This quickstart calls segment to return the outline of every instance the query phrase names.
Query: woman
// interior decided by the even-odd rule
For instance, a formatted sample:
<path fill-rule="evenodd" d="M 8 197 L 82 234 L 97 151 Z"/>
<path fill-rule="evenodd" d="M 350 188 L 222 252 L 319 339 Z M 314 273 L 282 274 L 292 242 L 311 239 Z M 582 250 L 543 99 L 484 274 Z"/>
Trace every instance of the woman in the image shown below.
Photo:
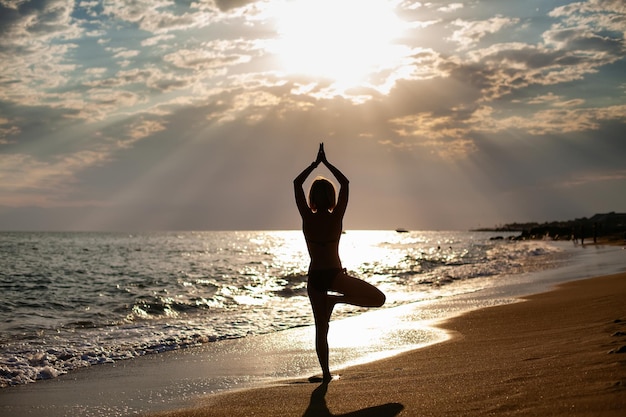
<path fill-rule="evenodd" d="M 334 307 L 338 302 L 365 307 L 381 307 L 385 301 L 385 295 L 373 286 L 359 279 L 349 276 L 343 268 L 338 252 L 338 246 L 342 231 L 342 222 L 348 201 L 349 181 L 338 169 L 327 161 L 322 143 L 321 143 L 316 160 L 294 179 L 295 200 L 303 222 L 303 231 L 311 261 L 309 267 L 307 289 L 313 312 L 316 329 L 316 350 L 323 374 L 322 381 L 329 382 L 332 378 L 329 368 L 329 351 L 327 339 L 330 318 Z M 308 205 L 303 189 L 303 184 L 310 174 L 320 163 L 324 164 L 341 184 L 337 199 L 334 186 L 330 181 L 322 177 L 316 178 L 310 188 Z"/>

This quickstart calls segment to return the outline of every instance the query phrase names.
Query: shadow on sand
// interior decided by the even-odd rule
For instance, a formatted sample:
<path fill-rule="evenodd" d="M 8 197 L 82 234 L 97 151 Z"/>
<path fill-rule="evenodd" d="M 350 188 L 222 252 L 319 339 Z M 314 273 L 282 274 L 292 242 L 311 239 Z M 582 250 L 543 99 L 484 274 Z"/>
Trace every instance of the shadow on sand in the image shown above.
<path fill-rule="evenodd" d="M 394 417 L 404 409 L 404 405 L 397 403 L 390 403 L 363 409 L 343 414 L 332 414 L 328 408 L 325 397 L 328 387 L 328 383 L 323 383 L 313 391 L 309 405 L 302 417 Z"/>

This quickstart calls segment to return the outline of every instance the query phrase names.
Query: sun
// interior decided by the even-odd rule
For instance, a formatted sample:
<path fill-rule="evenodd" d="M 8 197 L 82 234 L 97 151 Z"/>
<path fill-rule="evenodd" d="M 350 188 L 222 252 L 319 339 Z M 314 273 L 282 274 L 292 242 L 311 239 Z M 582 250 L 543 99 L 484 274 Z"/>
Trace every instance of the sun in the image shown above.
<path fill-rule="evenodd" d="M 281 2 L 274 13 L 278 37 L 271 47 L 272 51 L 276 54 L 284 71 L 293 74 L 301 74 L 321 78 L 326 78 L 338 83 L 357 84 L 373 74 L 394 65 L 400 55 L 399 46 L 393 43 L 403 31 L 403 23 L 394 12 L 394 4 L 388 0 L 294 0 Z"/>

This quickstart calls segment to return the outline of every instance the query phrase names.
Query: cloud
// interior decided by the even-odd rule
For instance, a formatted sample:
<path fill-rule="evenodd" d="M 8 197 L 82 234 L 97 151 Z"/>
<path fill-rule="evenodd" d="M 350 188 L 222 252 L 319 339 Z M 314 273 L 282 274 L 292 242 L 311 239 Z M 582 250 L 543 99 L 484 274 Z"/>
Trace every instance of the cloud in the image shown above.
<path fill-rule="evenodd" d="M 473 143 L 466 137 L 469 130 L 462 122 L 456 119 L 454 114 L 435 116 L 431 111 L 412 115 L 390 120 L 390 124 L 395 127 L 396 133 L 401 137 L 412 137 L 416 139 L 413 142 L 415 146 L 424 147 L 428 148 L 441 157 L 454 159 L 463 157 L 475 150 Z"/>
<path fill-rule="evenodd" d="M 12 124 L 12 122 L 8 119 L 4 118 L 0 116 L 0 145 L 7 144 L 11 141 L 10 137 L 14 137 L 18 135 L 22 130 L 17 126 Z"/>
<path fill-rule="evenodd" d="M 40 44 L 55 38 L 73 39 L 79 36 L 82 32 L 74 22 L 71 16 L 74 9 L 74 1 L 70 0 L 15 1 L 2 0 L 0 6 L 0 51 L 13 47 L 15 52 L 20 46 L 30 48 L 33 42 Z"/>
<path fill-rule="evenodd" d="M 565 27 L 555 26 L 550 30 L 543 34 L 545 45 L 549 47 L 555 47 L 561 50 L 567 50 L 575 53 L 579 51 L 594 51 L 598 53 L 604 53 L 613 56 L 623 53 L 624 46 L 622 38 L 603 36 L 592 31 L 585 27 Z"/>
<path fill-rule="evenodd" d="M 129 125 L 127 129 L 126 138 L 118 139 L 116 142 L 119 148 L 127 148 L 131 146 L 136 142 L 140 140 L 151 136 L 166 129 L 166 128 L 162 121 L 148 119 L 141 117 Z"/>
<path fill-rule="evenodd" d="M 527 116 L 514 116 L 491 120 L 488 125 L 476 125 L 476 129 L 488 132 L 495 132 L 507 130 L 518 130 L 525 131 L 533 135 L 543 135 L 590 131 L 599 129 L 603 122 L 616 121 L 620 123 L 626 123 L 626 105 L 618 105 L 601 108 L 582 108 L 570 109 L 564 108 L 543 110 L 532 113 Z"/>
<path fill-rule="evenodd" d="M 450 40 L 459 44 L 461 49 L 466 49 L 478 43 L 486 35 L 495 33 L 507 26 L 513 25 L 519 22 L 519 19 L 515 18 L 508 18 L 501 16 L 494 16 L 496 17 L 481 21 L 467 21 L 459 19 L 452 22 L 453 25 L 461 28 L 456 30 L 449 39 Z"/>
<path fill-rule="evenodd" d="M 411 142 L 414 146 L 427 147 L 440 156 L 454 159 L 463 158 L 477 150 L 472 138 L 478 133 L 494 133 L 520 131 L 526 134 L 536 136 L 586 132 L 600 129 L 605 122 L 615 122 L 626 124 L 626 105 L 611 106 L 603 108 L 578 108 L 570 109 L 566 104 L 558 108 L 535 111 L 523 116 L 498 117 L 499 115 L 494 109 L 488 106 L 479 107 L 473 112 L 458 112 L 445 115 L 436 115 L 431 112 L 420 113 L 390 120 L 390 123 L 400 138 L 413 138 Z M 406 139 L 401 146 L 408 147 Z"/>
<path fill-rule="evenodd" d="M 626 181 L 626 170 L 615 170 L 613 171 L 608 171 L 580 174 L 582 173 L 573 173 L 572 177 L 556 184 L 555 187 L 560 188 L 573 188 L 591 184 L 618 181 Z"/>
<path fill-rule="evenodd" d="M 142 47 L 147 47 L 154 46 L 158 45 L 162 43 L 165 43 L 170 40 L 175 39 L 176 36 L 172 34 L 160 34 L 151 37 L 142 41 L 141 44 Z"/>
<path fill-rule="evenodd" d="M 131 50 L 124 48 L 105 48 L 105 50 L 109 51 L 114 53 L 113 58 L 130 58 L 138 56 L 141 52 L 137 50 Z"/>
<path fill-rule="evenodd" d="M 557 49 L 549 48 L 543 45 L 531 45 L 520 43 L 495 44 L 489 47 L 470 52 L 470 62 L 459 59 L 451 59 L 441 65 L 441 69 L 448 72 L 452 76 L 473 84 L 482 91 L 486 100 L 495 99 L 532 85 L 554 85 L 579 80 L 586 75 L 595 73 L 600 67 L 611 64 L 623 58 L 623 54 L 613 47 L 602 50 L 596 48 L 584 49 Z M 607 43 L 618 44 L 623 41 L 612 41 Z"/>
<path fill-rule="evenodd" d="M 124 2 L 113 0 L 105 0 L 103 4 L 103 13 L 116 19 L 135 24 L 141 29 L 151 33 L 161 34 L 177 30 L 187 30 L 192 28 L 203 27 L 209 24 L 213 19 L 215 12 L 206 7 L 201 10 L 186 11 L 182 13 L 178 13 L 176 3 L 170 0 L 136 0 L 132 2 Z"/>
<path fill-rule="evenodd" d="M 625 47 L 623 32 L 606 32 L 615 29 L 615 21 L 622 22 L 625 18 L 623 3 L 619 7 L 616 2 L 593 2 L 582 8 L 582 12 L 577 12 L 576 5 L 564 9 L 556 8 L 550 16 L 568 16 L 568 19 L 554 24 L 542 34 L 543 42 L 535 44 L 517 42 L 495 43 L 485 47 L 468 51 L 466 60 L 461 57 L 452 58 L 440 67 L 454 76 L 471 83 L 482 90 L 486 100 L 495 99 L 532 85 L 554 85 L 583 79 L 586 75 L 596 73 L 599 68 L 616 62 L 623 59 Z M 519 20 L 496 17 L 486 21 L 476 22 L 454 21 L 463 28 L 454 33 L 452 38 L 465 47 L 471 46 L 488 33 L 492 33 Z M 607 15 L 611 15 L 612 19 L 606 19 Z"/>
<path fill-rule="evenodd" d="M 224 69 L 231 66 L 249 62 L 251 59 L 250 55 L 238 54 L 222 50 L 218 47 L 224 42 L 213 42 L 202 45 L 195 49 L 184 49 L 173 52 L 164 56 L 163 60 L 179 68 L 190 69 L 197 71 Z"/>
<path fill-rule="evenodd" d="M 249 4 L 257 2 L 259 0 L 213 0 L 219 9 L 223 11 L 227 11 L 245 6 Z"/>
<path fill-rule="evenodd" d="M 140 101 L 140 97 L 138 95 L 128 91 L 122 91 L 110 89 L 91 89 L 87 92 L 88 102 L 88 107 L 85 109 L 83 114 L 88 114 L 90 110 L 92 115 L 86 118 L 92 119 L 96 114 L 99 115 L 98 119 L 100 119 L 119 108 L 132 106 L 136 104 Z"/>
<path fill-rule="evenodd" d="M 76 46 L 73 41 L 83 34 L 83 30 L 72 16 L 74 1 L 48 0 L 46 1 L 0 1 L 0 102 L 9 103 L 25 106 L 40 106 L 55 102 L 59 95 L 47 92 L 67 85 L 78 66 L 65 58 L 75 50 Z"/>
<path fill-rule="evenodd" d="M 624 33 L 624 27 L 626 27 L 626 7 L 623 1 L 619 0 L 588 0 L 590 1 L 570 3 L 566 5 L 557 7 L 550 12 L 549 16 L 563 19 L 564 23 L 570 26 L 585 27 L 589 27 L 597 29 L 604 29 L 620 33 Z"/>
<path fill-rule="evenodd" d="M 438 8 L 437 10 L 444 13 L 453 12 L 460 9 L 464 7 L 463 3 L 450 3 L 450 4 Z"/>
<path fill-rule="evenodd" d="M 74 46 L 70 44 L 60 45 L 48 45 L 34 44 L 31 48 L 20 53 L 0 53 L 0 59 L 3 63 L 0 67 L 0 84 L 8 88 L 0 88 L 0 100 L 25 105 L 37 105 L 45 100 L 46 90 L 57 88 L 66 84 L 71 74 L 76 70 L 77 66 L 66 62 L 64 58 Z"/>
<path fill-rule="evenodd" d="M 0 199 L 0 205 L 9 206 L 34 205 L 45 206 L 64 205 L 70 203 L 66 198 L 72 191 L 73 187 L 77 182 L 75 174 L 85 167 L 104 162 L 104 158 L 102 154 L 92 151 L 82 151 L 56 158 L 50 161 L 39 160 L 33 156 L 25 154 L 16 154 L 0 155 L 0 178 L 2 178 L 2 191 Z"/>

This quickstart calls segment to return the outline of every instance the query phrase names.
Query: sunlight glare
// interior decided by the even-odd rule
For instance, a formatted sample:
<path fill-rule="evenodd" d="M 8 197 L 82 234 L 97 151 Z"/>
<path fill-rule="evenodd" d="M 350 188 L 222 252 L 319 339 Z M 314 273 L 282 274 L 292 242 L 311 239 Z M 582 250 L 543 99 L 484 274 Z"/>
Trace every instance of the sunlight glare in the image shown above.
<path fill-rule="evenodd" d="M 298 0 L 281 3 L 274 14 L 279 37 L 271 48 L 278 56 L 285 71 L 294 74 L 300 74 L 329 79 L 336 82 L 356 84 L 371 74 L 393 66 L 398 59 L 400 46 L 392 44 L 402 31 L 403 23 L 394 12 L 394 4 L 388 0 Z"/>

